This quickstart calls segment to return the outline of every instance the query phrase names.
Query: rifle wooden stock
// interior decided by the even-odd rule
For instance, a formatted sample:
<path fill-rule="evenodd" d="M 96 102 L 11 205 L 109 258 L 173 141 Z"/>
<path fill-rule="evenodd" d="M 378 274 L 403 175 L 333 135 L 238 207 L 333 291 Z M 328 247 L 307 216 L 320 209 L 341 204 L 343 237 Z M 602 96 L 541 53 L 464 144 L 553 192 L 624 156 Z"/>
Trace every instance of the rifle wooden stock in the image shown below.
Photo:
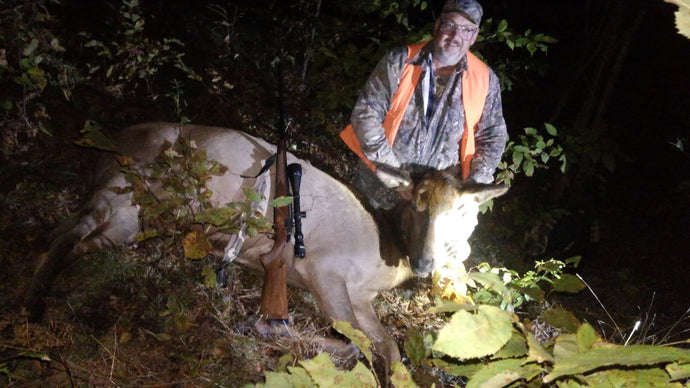
<path fill-rule="evenodd" d="M 260 260 L 264 269 L 264 282 L 261 300 L 260 314 L 264 318 L 270 320 L 288 320 L 286 267 L 282 257 L 287 238 L 287 229 L 285 223 L 288 211 L 287 206 L 274 208 L 274 226 L 275 238 L 272 250 L 261 256 Z M 276 174 L 275 197 L 288 196 L 286 163 L 286 141 L 283 136 L 278 143 L 276 166 Z"/>

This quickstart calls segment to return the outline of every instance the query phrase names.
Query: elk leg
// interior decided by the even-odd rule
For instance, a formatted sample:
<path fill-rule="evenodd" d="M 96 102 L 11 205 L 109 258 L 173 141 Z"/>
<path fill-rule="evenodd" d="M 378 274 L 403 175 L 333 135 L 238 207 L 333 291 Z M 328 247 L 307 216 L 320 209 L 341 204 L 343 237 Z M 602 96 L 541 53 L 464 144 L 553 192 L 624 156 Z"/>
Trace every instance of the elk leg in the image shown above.
<path fill-rule="evenodd" d="M 315 298 L 321 312 L 333 321 L 346 321 L 351 323 L 353 327 L 360 329 L 360 326 L 356 318 L 345 282 L 338 276 L 330 274 L 322 274 L 318 278 L 308 282 L 308 287 Z M 345 355 L 350 356 L 356 356 L 359 352 L 355 346 L 338 340 L 339 344 L 335 346 L 335 340 L 324 340 L 321 345 L 326 345 L 328 353 L 336 354 L 342 357 Z"/>
<path fill-rule="evenodd" d="M 66 226 L 59 226 L 56 230 L 57 237 L 53 240 L 47 253 L 42 254 L 32 277 L 26 290 L 23 304 L 29 316 L 29 321 L 36 322 L 41 320 L 45 311 L 45 299 L 48 295 L 55 280 L 64 268 L 76 261 L 83 252 L 110 245 L 116 245 L 131 239 L 136 234 L 138 227 L 137 208 L 128 205 L 122 208 L 121 203 L 104 201 L 102 205 L 96 206 L 94 210 L 88 212 L 84 211 L 80 216 L 66 222 Z M 110 209 L 117 209 L 114 213 L 110 214 Z"/>
<path fill-rule="evenodd" d="M 357 321 L 360 323 L 361 329 L 372 341 L 374 345 L 374 349 L 378 356 L 382 358 L 385 370 L 385 375 L 389 376 L 391 364 L 396 361 L 401 361 L 401 356 L 397 344 L 393 338 L 388 335 L 388 333 L 378 317 L 370 301 L 366 298 L 356 298 L 352 295 L 354 311 Z"/>
<path fill-rule="evenodd" d="M 30 322 L 39 322 L 42 318 L 46 307 L 44 299 L 48 294 L 56 277 L 65 266 L 74 259 L 74 255 L 69 254 L 82 236 L 72 234 L 68 234 L 58 239 L 53 243 L 48 253 L 41 254 L 37 267 L 30 281 L 24 298 L 23 305 L 27 312 Z"/>

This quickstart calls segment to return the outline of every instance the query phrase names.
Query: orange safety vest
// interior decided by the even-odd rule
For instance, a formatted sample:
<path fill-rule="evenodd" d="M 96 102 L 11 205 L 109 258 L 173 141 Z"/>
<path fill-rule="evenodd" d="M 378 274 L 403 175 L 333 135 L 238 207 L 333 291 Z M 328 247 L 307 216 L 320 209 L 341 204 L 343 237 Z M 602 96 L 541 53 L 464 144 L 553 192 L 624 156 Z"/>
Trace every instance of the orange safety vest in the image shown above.
<path fill-rule="evenodd" d="M 462 87 L 462 97 L 465 114 L 464 130 L 460 146 L 460 157 L 463 180 L 469 176 L 470 164 L 475 152 L 474 134 L 483 110 L 489 86 L 489 67 L 474 55 L 468 51 L 467 56 L 467 71 L 463 72 Z M 400 123 L 421 75 L 421 66 L 412 65 L 409 61 L 416 55 L 427 42 L 408 45 L 408 58 L 402 70 L 402 74 L 396 91 L 392 98 L 390 107 L 382 124 L 388 142 L 392 146 L 394 142 Z M 372 171 L 376 170 L 375 165 L 365 157 L 351 123 L 340 134 L 341 139 L 346 143 L 349 148 L 359 156 Z"/>

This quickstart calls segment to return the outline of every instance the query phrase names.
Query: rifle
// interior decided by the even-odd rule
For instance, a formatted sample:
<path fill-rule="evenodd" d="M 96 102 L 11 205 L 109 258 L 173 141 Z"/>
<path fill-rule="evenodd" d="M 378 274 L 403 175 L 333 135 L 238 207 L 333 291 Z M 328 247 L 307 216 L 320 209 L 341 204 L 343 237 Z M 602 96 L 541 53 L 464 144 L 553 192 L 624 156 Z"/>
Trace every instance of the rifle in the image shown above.
<path fill-rule="evenodd" d="M 275 236 L 273 248 L 259 258 L 264 269 L 264 282 L 261 299 L 260 315 L 267 320 L 288 322 L 287 284 L 285 263 L 282 256 L 284 247 L 288 239 L 288 232 L 286 224 L 288 210 L 288 206 L 274 207 L 274 228 Z M 283 94 L 282 65 L 279 61 L 277 68 L 279 109 L 279 126 L 280 136 L 277 146 L 276 172 L 275 179 L 276 183 L 274 194 L 275 198 L 287 196 L 288 192 L 286 150 L 286 130 L 283 105 Z"/>

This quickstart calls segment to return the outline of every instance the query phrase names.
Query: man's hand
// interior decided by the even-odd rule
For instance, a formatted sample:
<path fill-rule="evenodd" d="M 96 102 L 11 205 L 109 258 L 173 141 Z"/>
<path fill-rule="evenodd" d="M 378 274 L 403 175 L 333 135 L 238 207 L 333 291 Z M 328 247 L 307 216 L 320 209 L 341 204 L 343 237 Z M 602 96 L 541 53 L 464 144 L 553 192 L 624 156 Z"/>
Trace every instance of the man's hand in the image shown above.
<path fill-rule="evenodd" d="M 388 188 L 397 190 L 402 189 L 403 190 L 412 186 L 412 181 L 409 173 L 406 169 L 392 167 L 387 165 L 377 164 L 376 175 L 381 182 Z"/>

